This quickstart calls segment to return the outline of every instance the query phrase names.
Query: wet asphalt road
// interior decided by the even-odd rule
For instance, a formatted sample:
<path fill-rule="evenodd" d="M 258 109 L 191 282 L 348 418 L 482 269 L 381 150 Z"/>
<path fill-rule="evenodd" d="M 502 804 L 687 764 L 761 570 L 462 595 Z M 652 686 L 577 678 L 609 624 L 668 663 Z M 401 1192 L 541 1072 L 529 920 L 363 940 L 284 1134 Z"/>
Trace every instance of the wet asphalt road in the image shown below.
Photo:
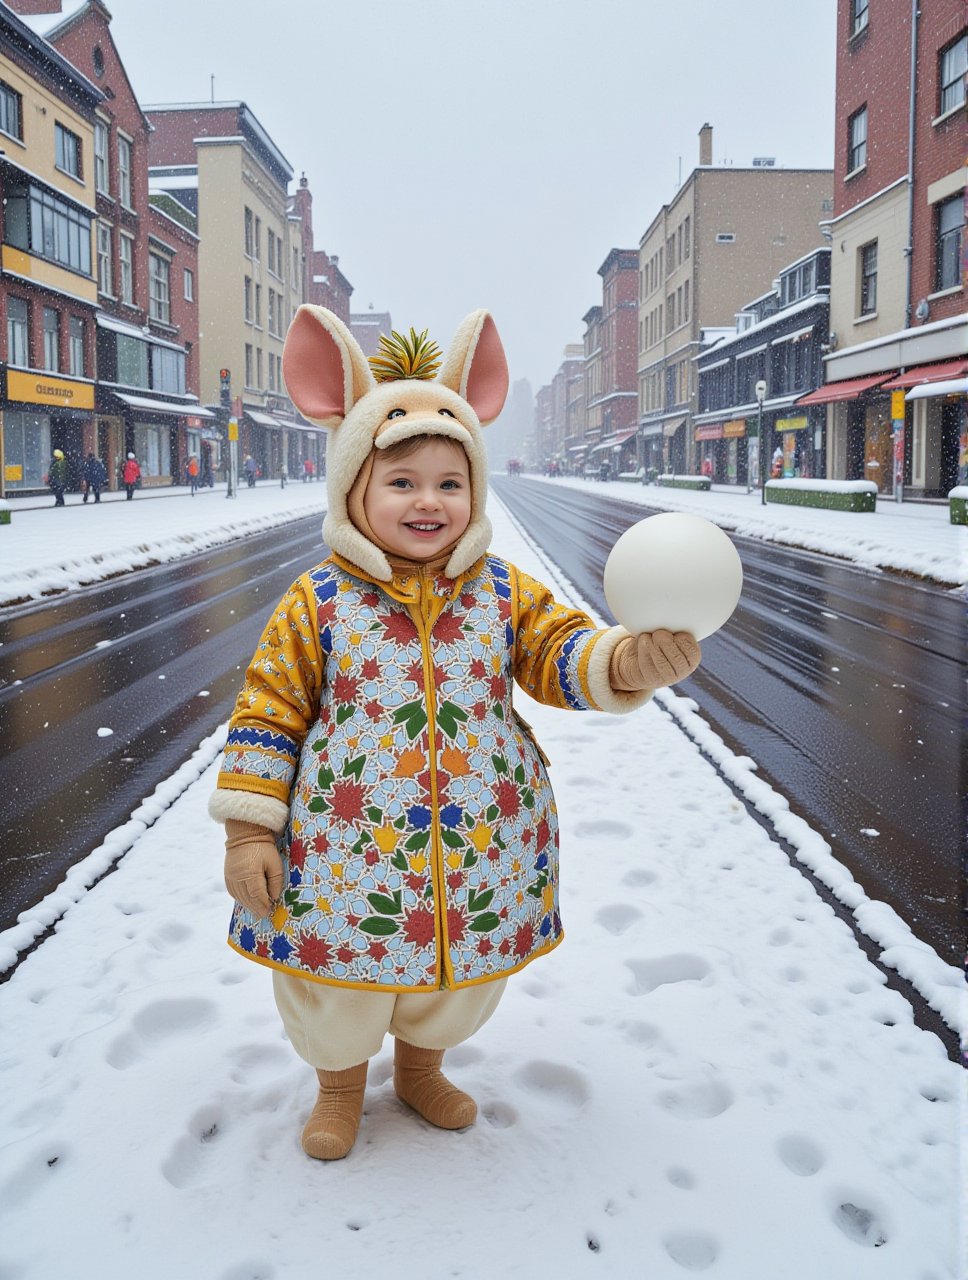
<path fill-rule="evenodd" d="M 677 688 L 695 698 L 702 714 L 736 753 L 754 758 L 760 772 L 825 839 L 869 895 L 887 902 L 949 963 L 961 964 L 963 939 L 960 867 L 962 816 L 961 737 L 965 708 L 964 604 L 949 593 L 889 574 L 873 574 L 830 558 L 735 537 L 745 571 L 742 603 L 724 630 L 703 642 L 703 663 L 696 676 Z M 527 532 L 543 547 L 601 616 L 611 620 L 601 586 L 605 560 L 618 535 L 652 510 L 572 488 L 494 477 L 493 486 Z"/>
<path fill-rule="evenodd" d="M 57 886 L 69 866 L 86 855 L 197 748 L 200 741 L 230 716 L 245 664 L 253 652 L 271 608 L 298 575 L 326 556 L 318 514 L 217 550 L 70 594 L 40 607 L 0 611 L 0 835 L 0 929 L 13 924 L 18 913 Z M 99 727 L 113 729 L 111 736 L 98 736 Z"/>

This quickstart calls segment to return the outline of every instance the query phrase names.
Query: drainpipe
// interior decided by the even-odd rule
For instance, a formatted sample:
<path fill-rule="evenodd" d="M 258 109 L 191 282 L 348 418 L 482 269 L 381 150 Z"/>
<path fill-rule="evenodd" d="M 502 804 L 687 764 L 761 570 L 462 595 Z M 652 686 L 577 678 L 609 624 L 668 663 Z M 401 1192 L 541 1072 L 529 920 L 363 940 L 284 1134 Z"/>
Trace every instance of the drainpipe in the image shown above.
<path fill-rule="evenodd" d="M 918 26 L 919 15 L 918 0 L 912 0 L 911 19 L 911 46 L 908 143 L 908 233 L 905 253 L 907 260 L 906 283 L 905 318 L 904 325 L 905 329 L 910 328 L 912 316 L 913 233 L 914 204 L 915 124 Z"/>

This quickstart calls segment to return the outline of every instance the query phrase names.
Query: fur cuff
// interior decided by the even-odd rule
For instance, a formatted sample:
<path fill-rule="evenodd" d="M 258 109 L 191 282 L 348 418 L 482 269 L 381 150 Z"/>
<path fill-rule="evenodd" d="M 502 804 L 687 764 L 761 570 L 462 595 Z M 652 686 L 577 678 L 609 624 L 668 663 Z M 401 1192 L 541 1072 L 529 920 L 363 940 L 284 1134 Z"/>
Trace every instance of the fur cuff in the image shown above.
<path fill-rule="evenodd" d="M 619 625 L 599 633 L 591 653 L 587 669 L 587 681 L 590 694 L 595 704 L 600 710 L 612 714 L 623 714 L 641 707 L 652 697 L 652 689 L 633 692 L 615 691 L 610 684 L 610 670 L 612 654 L 620 642 L 631 633 Z"/>
<path fill-rule="evenodd" d="M 278 834 L 285 828 L 289 815 L 288 806 L 274 797 L 240 789 L 218 788 L 211 796 L 208 805 L 208 814 L 217 822 L 223 823 L 230 818 L 259 825 Z"/>

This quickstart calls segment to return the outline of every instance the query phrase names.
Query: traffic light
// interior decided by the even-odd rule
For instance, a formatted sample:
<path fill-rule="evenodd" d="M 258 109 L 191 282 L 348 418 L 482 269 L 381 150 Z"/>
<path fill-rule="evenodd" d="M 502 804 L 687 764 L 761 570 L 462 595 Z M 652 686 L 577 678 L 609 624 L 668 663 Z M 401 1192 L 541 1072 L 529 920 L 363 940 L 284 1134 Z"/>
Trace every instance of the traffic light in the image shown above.
<path fill-rule="evenodd" d="M 220 387 L 220 401 L 221 405 L 227 408 L 231 406 L 231 374 L 229 368 L 221 368 L 219 371 Z"/>

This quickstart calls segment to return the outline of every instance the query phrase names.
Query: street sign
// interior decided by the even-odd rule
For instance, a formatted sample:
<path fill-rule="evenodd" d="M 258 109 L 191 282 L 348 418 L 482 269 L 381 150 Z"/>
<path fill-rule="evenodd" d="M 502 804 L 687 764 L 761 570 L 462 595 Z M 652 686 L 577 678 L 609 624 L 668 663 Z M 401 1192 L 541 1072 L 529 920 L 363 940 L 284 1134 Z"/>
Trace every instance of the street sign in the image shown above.
<path fill-rule="evenodd" d="M 228 424 L 228 441 L 238 441 L 239 437 L 238 421 L 234 417 L 229 419 Z"/>

